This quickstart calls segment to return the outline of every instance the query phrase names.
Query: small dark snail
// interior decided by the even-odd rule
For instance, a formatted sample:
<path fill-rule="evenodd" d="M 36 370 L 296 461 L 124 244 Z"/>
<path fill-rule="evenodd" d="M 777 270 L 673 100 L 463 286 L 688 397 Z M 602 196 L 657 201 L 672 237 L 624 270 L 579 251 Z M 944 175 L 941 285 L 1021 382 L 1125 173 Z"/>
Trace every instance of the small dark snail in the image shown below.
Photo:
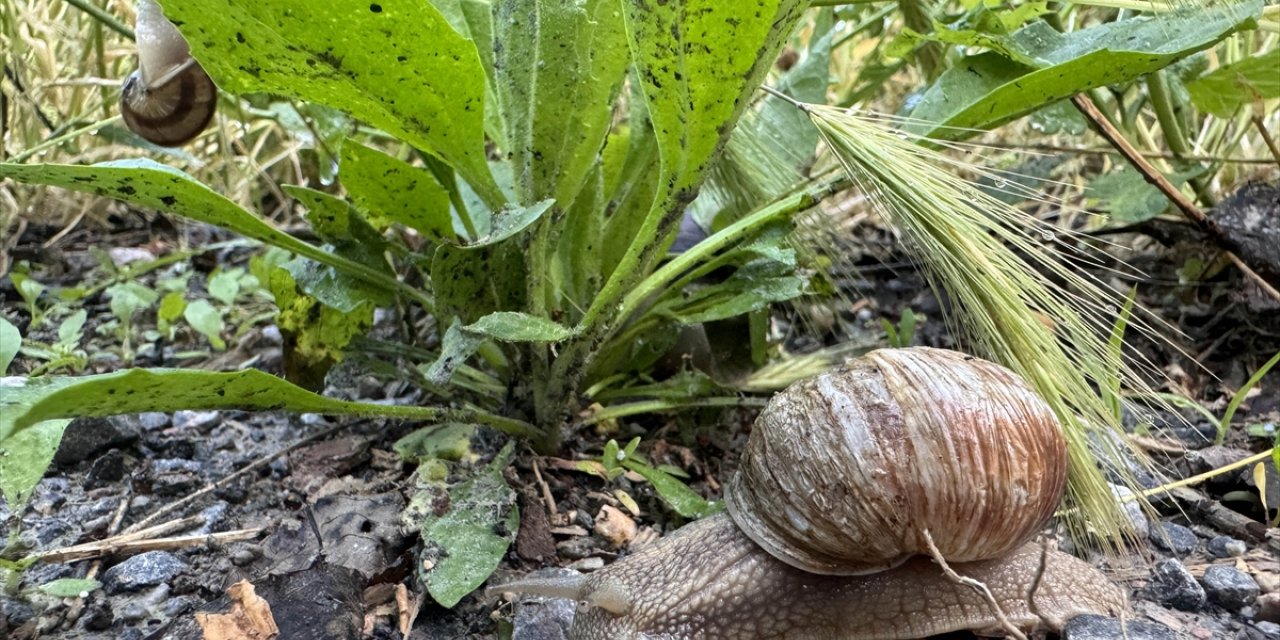
<path fill-rule="evenodd" d="M 212 80 L 195 59 L 190 56 L 188 44 L 174 25 L 165 17 L 161 8 L 154 0 L 139 0 L 137 6 L 136 39 L 139 56 L 139 68 L 127 77 L 123 85 L 120 105 L 121 113 L 128 128 L 149 141 L 162 146 L 178 146 L 195 139 L 208 125 L 216 110 L 217 90 Z"/>
<path fill-rule="evenodd" d="M 950 351 L 916 348 L 876 351 L 839 369 L 795 384 L 773 398 L 757 420 L 738 471 L 726 486 L 728 512 L 698 521 L 624 559 L 585 577 L 522 580 L 490 589 L 572 598 L 584 604 L 569 633 L 572 640 L 729 639 L 902 640 L 961 630 L 1059 629 L 1068 619 L 1085 613 L 1116 614 L 1128 607 L 1124 593 L 1087 562 L 1029 543 L 1061 499 L 1066 473 L 1066 447 L 1057 420 L 1047 404 L 1013 373 L 995 364 Z M 1000 611 L 974 589 L 947 576 L 930 558 L 929 539 L 956 573 L 985 584 Z"/>

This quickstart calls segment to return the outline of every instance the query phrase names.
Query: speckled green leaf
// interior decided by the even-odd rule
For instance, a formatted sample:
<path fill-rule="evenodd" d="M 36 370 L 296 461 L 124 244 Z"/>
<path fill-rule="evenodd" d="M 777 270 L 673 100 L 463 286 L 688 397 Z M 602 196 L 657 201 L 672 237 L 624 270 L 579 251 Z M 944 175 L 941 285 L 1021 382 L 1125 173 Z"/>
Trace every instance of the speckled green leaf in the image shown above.
<path fill-rule="evenodd" d="M 69 418 L 42 421 L 7 437 L 0 437 L 0 492 L 8 503 L 11 513 L 20 514 L 35 487 L 49 467 L 58 448 L 66 426 L 71 422 Z M 8 422 L 3 415 L 10 412 L 17 414 L 17 409 L 11 410 L 5 407 L 9 402 L 9 397 L 0 399 L 0 433 L 10 433 L 6 429 Z M 11 393 L 10 382 L 19 383 L 20 378 L 0 378 L 0 395 L 7 396 Z"/>
<path fill-rule="evenodd" d="M 742 0 L 728 3 L 721 0 L 630 0 L 623 3 L 630 46 L 658 141 L 664 179 L 660 183 L 660 192 L 679 199 L 691 198 L 706 168 L 744 108 L 807 3 L 800 0 Z"/>
<path fill-rule="evenodd" d="M 447 608 L 454 606 L 465 596 L 483 583 L 497 566 L 518 531 L 519 517 L 515 494 L 503 478 L 503 471 L 511 461 L 514 449 L 513 443 L 509 442 L 488 466 L 465 481 L 448 489 L 447 510 L 442 514 L 429 514 L 421 526 L 423 547 L 418 564 L 419 576 L 436 602 Z"/>
<path fill-rule="evenodd" d="M 264 92 L 328 105 L 342 110 L 449 162 L 496 209 L 504 200 L 489 171 L 484 152 L 483 114 L 485 73 L 473 43 L 455 31 L 435 7 L 424 0 L 373 2 L 362 0 L 160 0 L 168 17 L 176 22 L 190 43 L 192 52 L 222 89 L 237 93 Z"/>
<path fill-rule="evenodd" d="M 954 139 L 972 134 L 964 129 L 982 129 L 994 127 L 1091 88 L 1129 82 L 1215 44 L 1238 29 L 1250 26 L 1261 10 L 1262 0 L 1246 0 L 1236 3 L 1194 8 L 1155 17 L 1142 16 L 1062 34 L 1043 22 L 1036 22 L 1008 36 L 983 35 L 983 44 L 996 47 L 1005 55 L 989 52 L 964 58 L 937 79 L 910 115 L 924 122 L 908 127 L 915 132 L 933 137 Z"/>
<path fill-rule="evenodd" d="M 681 481 L 665 472 L 654 468 L 628 456 L 622 463 L 626 468 L 639 474 L 651 483 L 665 502 L 673 508 L 680 515 L 687 518 L 701 518 L 723 510 L 723 504 L 705 500 Z"/>
<path fill-rule="evenodd" d="M 613 97 L 624 75 L 629 57 L 618 0 L 586 0 L 582 2 L 546 2 L 542 0 L 495 0 L 494 7 L 496 87 L 520 198 L 525 204 L 552 197 L 566 207 L 578 193 L 589 169 L 595 162 L 611 121 Z"/>
<path fill-rule="evenodd" d="M 80 597 L 101 587 L 101 583 L 92 579 L 60 578 L 40 585 L 37 589 L 44 594 L 55 597 L 70 598 Z"/>
<path fill-rule="evenodd" d="M 574 331 L 548 319 L 519 312 L 499 311 L 485 316 L 464 328 L 468 331 L 503 341 L 516 342 L 560 342 L 573 335 Z"/>
<path fill-rule="evenodd" d="M 3 376 L 16 355 L 21 345 L 21 335 L 18 329 L 11 323 L 6 318 L 0 317 L 0 376 Z"/>
<path fill-rule="evenodd" d="M 452 240 L 455 236 L 448 194 L 429 171 L 365 146 L 349 142 L 342 147 L 339 176 L 353 203 L 376 227 L 382 228 L 391 223 L 398 223 L 416 230 L 435 240 Z"/>
<path fill-rule="evenodd" d="M 113 198 L 138 206 L 157 209 L 228 229 L 249 237 L 287 250 L 362 278 L 368 270 L 347 259 L 313 246 L 279 230 L 179 170 L 145 159 L 108 162 L 94 165 L 24 164 L 0 164 L 0 178 L 9 178 L 26 183 L 56 186 Z"/>
<path fill-rule="evenodd" d="M 1241 106 L 1258 99 L 1272 99 L 1280 96 L 1280 47 L 1273 46 L 1261 54 L 1227 65 L 1187 83 L 1186 87 L 1193 103 L 1197 108 L 1223 118 L 1229 117 Z"/>
<path fill-rule="evenodd" d="M 74 417 L 95 417 L 156 411 L 241 409 L 270 411 L 281 410 L 341 415 L 374 416 L 435 420 L 439 419 L 440 410 L 434 408 L 341 401 L 314 394 L 275 376 L 253 369 L 234 372 L 213 372 L 196 370 L 130 369 L 112 373 L 78 377 L 4 378 L 0 394 L 0 446 L 6 446 L 9 438 L 42 421 Z"/>

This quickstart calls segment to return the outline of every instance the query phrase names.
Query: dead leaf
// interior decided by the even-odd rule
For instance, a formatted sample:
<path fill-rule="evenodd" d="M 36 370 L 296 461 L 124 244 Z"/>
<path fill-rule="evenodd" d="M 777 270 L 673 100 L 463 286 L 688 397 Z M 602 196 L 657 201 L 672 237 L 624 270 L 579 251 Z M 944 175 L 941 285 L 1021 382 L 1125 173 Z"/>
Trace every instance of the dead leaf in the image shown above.
<path fill-rule="evenodd" d="M 233 601 L 229 612 L 217 614 L 197 612 L 195 617 L 203 632 L 203 640 L 271 640 L 279 636 L 279 630 L 273 618 L 269 604 L 266 600 L 256 594 L 252 583 L 242 580 L 228 588 L 227 592 Z"/>
<path fill-rule="evenodd" d="M 409 591 L 403 583 L 397 585 L 395 597 L 399 612 L 398 620 L 400 632 L 404 638 L 408 638 L 414 622 L 418 614 L 422 601 L 421 596 Z"/>

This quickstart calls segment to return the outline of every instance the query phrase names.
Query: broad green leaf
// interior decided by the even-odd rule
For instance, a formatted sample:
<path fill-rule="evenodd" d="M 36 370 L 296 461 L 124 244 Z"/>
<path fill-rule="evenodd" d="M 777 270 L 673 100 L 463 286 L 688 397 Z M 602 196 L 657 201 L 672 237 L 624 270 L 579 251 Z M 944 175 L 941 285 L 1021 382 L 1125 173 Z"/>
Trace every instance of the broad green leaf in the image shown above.
<path fill-rule="evenodd" d="M 229 269 L 218 269 L 207 279 L 206 289 L 210 296 L 225 306 L 231 306 L 240 292 L 240 278 L 243 274 L 243 270 Z"/>
<path fill-rule="evenodd" d="M 387 268 L 383 254 L 387 249 L 387 242 L 349 202 L 327 193 L 296 185 L 282 185 L 283 191 L 295 199 L 307 209 L 305 216 L 315 232 L 326 242 L 334 246 L 337 253 L 371 267 Z"/>
<path fill-rule="evenodd" d="M 548 319 L 519 312 L 499 311 L 486 315 L 463 329 L 467 331 L 499 340 L 511 342 L 560 342 L 574 335 L 574 331 Z"/>
<path fill-rule="evenodd" d="M 965 129 L 982 129 L 994 127 L 1091 88 L 1128 82 L 1166 66 L 1186 56 L 1212 46 L 1235 31 L 1252 25 L 1261 8 L 1261 0 L 1245 0 L 1234 3 L 1196 7 L 1155 17 L 1141 16 L 1061 34 L 1044 22 L 1035 22 L 1008 36 L 983 35 L 979 44 L 1000 50 L 963 58 L 937 79 L 909 116 L 924 122 L 907 126 L 913 132 L 935 138 L 956 139 L 973 133 Z M 951 33 L 948 39 L 962 38 L 963 34 Z"/>
<path fill-rule="evenodd" d="M 92 579 L 66 578 L 60 578 L 40 585 L 37 589 L 47 595 L 55 597 L 70 598 L 82 597 L 96 590 L 102 586 L 100 582 Z"/>
<path fill-rule="evenodd" d="M 8 439 L 43 421 L 75 417 L 95 417 L 156 411 L 169 412 L 180 410 L 230 410 L 287 411 L 368 417 L 381 416 L 404 419 L 439 420 L 447 411 L 436 408 L 342 401 L 314 394 L 275 376 L 254 369 L 232 372 L 214 372 L 195 370 L 130 369 L 112 373 L 78 377 L 4 378 L 0 402 L 0 440 L 8 447 Z"/>
<path fill-rule="evenodd" d="M 445 424 L 416 430 L 394 442 L 393 449 L 403 459 L 410 462 L 418 462 L 422 460 L 435 458 L 452 461 L 471 461 L 479 457 L 471 448 L 471 440 L 478 428 L 476 424 L 458 423 Z"/>
<path fill-rule="evenodd" d="M 485 340 L 484 336 L 467 330 L 455 319 L 441 339 L 441 352 L 438 358 L 427 369 L 423 374 L 431 384 L 442 385 L 448 383 L 456 369 L 467 361 L 476 351 Z"/>
<path fill-rule="evenodd" d="M 525 300 L 526 280 L 523 255 L 514 247 L 504 244 L 474 249 L 443 245 L 437 248 L 432 258 L 430 270 L 432 289 L 435 294 L 438 315 L 446 319 L 456 317 L 467 323 L 473 322 L 483 316 L 497 310 L 522 308 Z"/>
<path fill-rule="evenodd" d="M 0 316 L 0 376 L 3 376 L 12 362 L 19 350 L 22 339 L 20 331 L 4 317 Z"/>
<path fill-rule="evenodd" d="M 1122 224 L 1131 224 L 1146 221 L 1160 214 L 1168 208 L 1170 204 L 1166 196 L 1158 189 L 1146 181 L 1141 174 L 1127 167 L 1123 167 L 1095 179 L 1091 184 L 1089 195 L 1098 201 L 1098 207 L 1108 212 L 1113 221 Z M 1196 166 L 1166 176 L 1174 186 L 1179 186 L 1188 180 L 1204 173 L 1207 169 Z"/>
<path fill-rule="evenodd" d="M 332 268 L 304 258 L 297 258 L 284 263 L 281 267 L 288 271 L 302 292 L 314 298 L 326 306 L 341 312 L 352 312 L 365 305 L 372 307 L 389 305 L 393 299 L 389 291 L 353 278 Z"/>
<path fill-rule="evenodd" d="M 496 88 L 520 199 L 525 204 L 550 198 L 567 207 L 579 191 L 602 146 L 612 118 L 612 102 L 629 60 L 620 6 L 616 0 L 586 0 L 582 2 L 547 2 L 540 0 L 494 0 L 494 12 Z"/>
<path fill-rule="evenodd" d="M 1231 117 L 1239 107 L 1260 99 L 1265 100 L 1280 97 L 1280 47 L 1270 46 L 1263 53 L 1218 69 L 1187 83 L 1186 87 L 1193 103 L 1197 108 L 1223 118 Z"/>
<path fill-rule="evenodd" d="M 487 88 L 485 96 L 485 130 L 500 148 L 508 148 L 495 93 L 494 46 L 492 12 L 489 0 L 430 0 L 459 34 L 473 42 L 486 74 Z"/>
<path fill-rule="evenodd" d="M 208 339 L 215 350 L 222 350 L 226 348 L 226 344 L 221 336 L 224 326 L 221 313 L 206 300 L 194 300 L 186 306 L 183 312 L 183 317 L 191 327 Z"/>
<path fill-rule="evenodd" d="M 263 92 L 336 107 L 450 163 L 496 209 L 504 200 L 489 170 L 485 156 L 483 122 L 485 73 L 474 44 L 454 30 L 436 8 L 421 0 L 402 3 L 375 3 L 364 0 L 271 0 L 161 0 L 167 16 L 176 22 L 191 46 L 192 53 L 223 89 L 238 94 Z"/>
<path fill-rule="evenodd" d="M 187 303 L 182 293 L 174 291 L 167 294 L 161 299 L 157 309 L 157 329 L 164 334 L 171 336 L 170 329 L 175 321 L 183 316 Z"/>
<path fill-rule="evenodd" d="M 649 481 L 664 501 L 684 518 L 701 518 L 721 511 L 724 506 L 720 503 L 708 502 L 675 477 L 629 457 L 621 463 L 627 468 L 639 474 Z"/>
<path fill-rule="evenodd" d="M 115 161 L 89 166 L 48 164 L 25 165 L 0 163 L 0 176 L 26 183 L 56 186 L 113 198 L 138 206 L 153 208 L 231 230 L 253 239 L 294 252 L 377 284 L 398 288 L 393 278 L 390 282 L 379 274 L 371 274 L 366 267 L 302 241 L 279 230 L 267 222 L 253 215 L 183 172 L 147 159 Z"/>
<path fill-rule="evenodd" d="M 807 4 L 798 0 L 745 0 L 730 3 L 717 0 L 688 0 L 668 2 L 625 2 L 625 16 L 632 57 L 639 76 L 658 143 L 664 177 L 659 187 L 678 202 L 690 202 L 705 170 L 773 62 L 775 56 Z"/>
<path fill-rule="evenodd" d="M 508 443 L 489 465 L 469 479 L 448 489 L 448 509 L 443 514 L 429 513 L 420 530 L 424 547 L 421 553 L 418 574 L 435 601 L 446 608 L 452 607 L 486 580 L 497 566 L 515 536 L 520 524 L 515 493 L 506 483 L 502 473 L 513 457 L 514 443 Z"/>
<path fill-rule="evenodd" d="M 514 236 L 528 227 L 536 221 L 551 208 L 555 201 L 550 199 L 545 199 L 526 206 L 512 205 L 507 205 L 497 212 L 492 214 L 490 221 L 490 228 L 473 241 L 460 246 L 466 248 L 479 248 L 494 245 Z"/>
<path fill-rule="evenodd" d="M 345 349 L 352 339 L 365 334 L 372 325 L 376 303 L 361 295 L 359 288 L 347 287 L 340 281 L 318 282 L 312 279 L 316 267 L 331 275 L 331 271 L 314 263 L 294 260 L 273 271 L 270 275 L 269 286 L 278 307 L 277 323 L 284 339 L 284 364 L 287 377 L 305 388 L 320 389 L 330 368 L 343 359 Z M 302 275 L 295 273 L 294 267 L 304 270 Z"/>
<path fill-rule="evenodd" d="M 351 142 L 343 146 L 339 176 L 352 201 L 376 227 L 383 228 L 392 223 L 398 223 L 416 230 L 436 241 L 453 239 L 455 235 L 448 195 L 430 172 L 376 150 Z"/>
<path fill-rule="evenodd" d="M 589 174 L 582 191 L 577 196 L 565 214 L 553 276 L 562 300 L 569 300 L 569 304 L 560 304 L 559 309 L 583 309 L 598 289 L 601 276 L 602 233 L 605 225 L 604 216 L 605 202 L 602 165 L 598 163 Z"/>
<path fill-rule="evenodd" d="M 117 283 L 107 288 L 104 293 L 110 298 L 109 306 L 113 314 L 123 322 L 128 323 L 137 312 L 147 308 L 154 304 L 159 297 L 155 290 L 147 287 L 135 281 Z"/>
<path fill-rule="evenodd" d="M 87 310 L 81 308 L 68 316 L 61 322 L 58 328 L 58 344 L 69 346 L 77 346 L 82 338 L 82 329 L 87 320 Z"/>
<path fill-rule="evenodd" d="M 42 421 L 11 435 L 10 423 L 15 419 L 20 408 L 10 408 L 19 392 L 13 390 L 14 385 L 23 384 L 22 378 L 0 378 L 0 491 L 8 502 L 11 513 L 17 514 L 21 513 L 34 488 L 48 469 L 59 446 L 65 427 L 70 423 L 70 419 L 56 419 Z"/>

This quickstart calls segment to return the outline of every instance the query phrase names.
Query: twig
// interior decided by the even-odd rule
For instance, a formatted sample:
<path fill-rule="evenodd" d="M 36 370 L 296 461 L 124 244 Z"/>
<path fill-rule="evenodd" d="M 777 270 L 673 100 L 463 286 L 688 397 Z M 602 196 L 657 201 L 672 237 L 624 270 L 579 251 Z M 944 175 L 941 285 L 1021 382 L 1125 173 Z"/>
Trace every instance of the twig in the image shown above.
<path fill-rule="evenodd" d="M 1262 138 L 1272 154 L 1277 164 L 1280 164 L 1280 146 L 1278 146 L 1276 141 L 1267 128 L 1262 117 L 1256 113 L 1251 116 L 1251 121 L 1258 130 Z"/>
<path fill-rule="evenodd" d="M 270 463 L 277 458 L 311 442 L 327 437 L 350 425 L 345 423 L 329 428 L 303 438 L 285 448 L 262 457 L 243 468 L 207 485 L 202 489 L 179 500 L 164 506 L 140 521 L 130 526 L 124 533 L 137 532 L 167 514 L 188 505 L 196 500 L 225 485 L 237 478 Z"/>
<path fill-rule="evenodd" d="M 1078 94 L 1071 99 L 1077 109 L 1091 122 L 1099 133 L 1123 155 L 1130 164 L 1151 184 L 1161 191 L 1194 225 L 1211 238 L 1240 271 L 1258 284 L 1260 288 L 1274 299 L 1280 302 L 1280 292 L 1241 260 L 1235 253 L 1236 243 L 1223 232 L 1216 222 L 1209 218 L 1159 171 L 1113 126 L 1086 95 Z"/>
<path fill-rule="evenodd" d="M 267 528 L 257 527 L 210 534 L 197 534 L 164 538 L 118 542 L 111 539 L 49 551 L 35 556 L 40 560 L 46 562 L 67 562 L 116 555 L 127 555 L 156 550 L 168 550 L 215 544 L 222 544 L 252 539 Z"/>
<path fill-rule="evenodd" d="M 987 586 L 979 580 L 959 575 L 948 564 L 935 544 L 929 531 L 925 529 L 923 533 L 926 543 L 933 558 L 940 566 L 946 576 L 955 583 L 970 587 L 977 591 L 986 601 L 1002 627 L 1010 636 L 1019 640 L 1027 640 L 1026 636 L 1009 620 L 998 602 Z"/>
<path fill-rule="evenodd" d="M 537 483 L 539 484 L 543 499 L 550 515 L 553 516 L 558 512 L 557 505 L 548 485 L 543 478 L 540 471 L 540 461 L 539 457 L 535 455 L 532 460 L 532 469 Z"/>
<path fill-rule="evenodd" d="M 1026 597 L 1028 609 L 1032 614 L 1043 623 L 1047 621 L 1045 617 L 1040 611 L 1035 602 L 1035 596 L 1041 585 L 1047 568 L 1048 556 L 1050 549 L 1050 538 L 1042 535 L 1040 547 L 1040 554 L 1037 571 L 1029 588 Z"/>

